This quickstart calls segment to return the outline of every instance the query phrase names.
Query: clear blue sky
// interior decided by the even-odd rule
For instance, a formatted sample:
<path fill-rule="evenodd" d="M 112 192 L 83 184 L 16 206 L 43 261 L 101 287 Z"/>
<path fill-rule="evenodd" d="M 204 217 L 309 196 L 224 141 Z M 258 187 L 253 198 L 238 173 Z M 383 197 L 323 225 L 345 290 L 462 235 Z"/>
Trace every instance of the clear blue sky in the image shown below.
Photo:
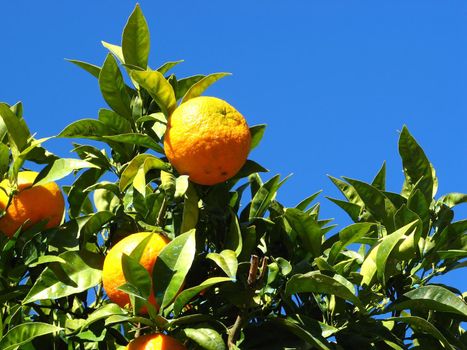
<path fill-rule="evenodd" d="M 233 72 L 206 93 L 226 99 L 245 115 L 250 125 L 267 122 L 268 127 L 263 144 L 250 156 L 275 173 L 295 175 L 283 188 L 279 199 L 289 206 L 321 188 L 329 196 L 340 196 L 325 175 L 346 176 L 370 181 L 385 159 L 388 167 L 388 189 L 398 192 L 402 183 L 401 166 L 397 151 L 398 130 L 405 124 L 423 146 L 440 179 L 439 194 L 453 191 L 467 192 L 467 1 L 412 0 L 370 1 L 357 0 L 245 1 L 149 1 L 139 1 L 150 25 L 152 45 L 150 63 L 154 68 L 168 60 L 186 60 L 175 71 L 179 76 L 222 71 Z M 32 1 L 18 0 L 0 2 L 0 101 L 11 103 L 21 100 L 25 103 L 25 116 L 32 131 L 43 137 L 56 134 L 74 119 L 96 116 L 97 110 L 105 105 L 94 78 L 63 59 L 70 57 L 101 65 L 107 52 L 100 44 L 100 40 L 119 44 L 122 29 L 135 1 Z M 322 216 L 335 218 L 341 228 L 349 223 L 346 215 L 322 197 Z M 70 140 L 54 140 L 45 145 L 61 156 L 69 156 Z M 447 280 L 466 291 L 465 271 L 459 271 Z M 464 205 L 457 212 L 457 219 L 466 218 L 467 211 Z"/>

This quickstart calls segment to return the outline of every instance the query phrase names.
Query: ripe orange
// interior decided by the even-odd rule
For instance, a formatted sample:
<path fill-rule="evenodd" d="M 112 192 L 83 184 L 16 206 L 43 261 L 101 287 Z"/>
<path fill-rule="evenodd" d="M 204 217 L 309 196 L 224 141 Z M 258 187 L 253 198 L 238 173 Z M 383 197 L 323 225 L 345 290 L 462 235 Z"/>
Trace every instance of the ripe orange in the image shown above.
<path fill-rule="evenodd" d="M 179 106 L 169 118 L 166 132 L 164 138 L 164 146 L 167 157 L 171 163 L 180 174 L 189 175 L 191 181 L 205 185 L 212 185 L 223 182 L 234 176 L 245 163 L 250 149 L 251 139 L 249 128 L 244 118 L 236 109 L 226 102 L 218 98 L 202 96 L 191 99 Z"/>
<path fill-rule="evenodd" d="M 182 344 L 172 337 L 162 334 L 149 334 L 137 338 L 132 341 L 127 345 L 126 350 L 186 350 L 187 348 Z"/>
<path fill-rule="evenodd" d="M 103 286 L 110 300 L 122 307 L 130 303 L 129 295 L 124 292 L 116 289 L 126 283 L 126 280 L 122 269 L 122 265 L 121 261 L 123 252 L 128 255 L 146 238 L 150 235 L 152 236 L 147 243 L 139 262 L 152 276 L 152 271 L 156 260 L 160 252 L 168 243 L 169 239 L 159 234 L 148 232 L 141 232 L 132 234 L 122 239 L 114 246 L 110 250 L 105 258 L 102 272 Z M 153 292 L 151 291 L 149 302 L 158 308 Z M 145 313 L 148 311 L 144 308 L 140 312 Z"/>
<path fill-rule="evenodd" d="M 5 215 L 0 220 L 0 231 L 10 237 L 23 225 L 24 229 L 30 227 L 44 220 L 47 220 L 46 228 L 56 227 L 60 224 L 63 217 L 65 205 L 62 193 L 58 185 L 54 182 L 31 187 L 38 174 L 37 172 L 29 171 L 18 172 L 18 182 L 17 193 L 13 195 L 12 200 L 8 206 L 9 193 L 13 190 L 10 183 L 7 179 L 0 182 L 0 210 L 6 210 Z"/>

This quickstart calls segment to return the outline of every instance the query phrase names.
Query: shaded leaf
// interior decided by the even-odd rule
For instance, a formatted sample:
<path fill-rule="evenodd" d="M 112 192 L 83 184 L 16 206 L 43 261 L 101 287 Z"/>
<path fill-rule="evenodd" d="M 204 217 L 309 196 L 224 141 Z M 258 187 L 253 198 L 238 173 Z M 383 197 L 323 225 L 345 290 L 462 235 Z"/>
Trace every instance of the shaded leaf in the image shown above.
<path fill-rule="evenodd" d="M 182 309 L 190 300 L 203 291 L 217 284 L 230 281 L 234 281 L 228 277 L 213 277 L 206 280 L 199 285 L 183 290 L 176 298 L 174 302 L 174 313 L 177 317 L 182 310 Z"/>
<path fill-rule="evenodd" d="M 251 127 L 250 126 L 251 142 L 250 150 L 252 150 L 258 146 L 260 142 L 264 135 L 265 130 L 267 125 L 265 124 L 261 124 L 259 125 L 255 125 Z"/>
<path fill-rule="evenodd" d="M 0 348 L 3 350 L 16 350 L 20 346 L 26 344 L 30 342 L 34 339 L 47 334 L 59 332 L 63 329 L 57 326 L 46 323 L 40 322 L 26 322 L 12 328 L 8 332 L 0 341 Z"/>

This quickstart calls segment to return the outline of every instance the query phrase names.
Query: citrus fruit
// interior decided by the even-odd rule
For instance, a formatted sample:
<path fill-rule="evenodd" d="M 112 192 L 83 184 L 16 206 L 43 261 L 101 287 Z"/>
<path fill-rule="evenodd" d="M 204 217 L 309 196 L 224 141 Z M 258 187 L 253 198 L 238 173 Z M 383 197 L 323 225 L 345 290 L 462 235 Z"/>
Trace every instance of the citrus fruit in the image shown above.
<path fill-rule="evenodd" d="M 121 259 L 123 253 L 130 255 L 135 248 L 147 237 L 151 236 L 146 245 L 139 262 L 152 276 L 152 271 L 156 260 L 159 254 L 169 241 L 169 239 L 159 234 L 147 232 L 138 232 L 130 235 L 122 239 L 114 246 L 110 250 L 106 256 L 104 262 L 102 274 L 103 286 L 110 300 L 122 307 L 130 303 L 128 294 L 116 288 L 125 284 L 126 280 L 123 272 Z M 157 304 L 152 290 L 148 301 L 157 308 Z M 144 313 L 148 311 L 144 307 L 140 312 Z"/>
<path fill-rule="evenodd" d="M 233 107 L 223 100 L 213 97 L 202 96 L 191 99 L 183 103 L 173 112 L 168 121 L 167 129 L 164 138 L 164 146 L 167 157 L 171 163 L 180 174 L 189 175 L 191 181 L 204 185 L 212 185 L 223 182 L 234 176 L 239 171 L 246 161 L 250 149 L 251 135 L 244 117 Z"/>
<path fill-rule="evenodd" d="M 162 334 L 151 334 L 147 335 L 141 336 L 132 341 L 127 345 L 126 350 L 186 350 L 187 348 L 182 344 L 172 337 Z"/>
<path fill-rule="evenodd" d="M 22 226 L 26 228 L 30 227 L 42 221 L 47 221 L 45 228 L 51 228 L 59 225 L 63 217 L 65 205 L 62 193 L 58 185 L 54 182 L 47 183 L 42 185 L 32 186 L 38 174 L 37 172 L 29 171 L 18 172 L 18 186 L 9 204 L 9 195 L 13 189 L 9 181 L 6 179 L 0 182 L 0 211 L 6 210 L 5 215 L 0 220 L 0 231 L 10 237 Z"/>

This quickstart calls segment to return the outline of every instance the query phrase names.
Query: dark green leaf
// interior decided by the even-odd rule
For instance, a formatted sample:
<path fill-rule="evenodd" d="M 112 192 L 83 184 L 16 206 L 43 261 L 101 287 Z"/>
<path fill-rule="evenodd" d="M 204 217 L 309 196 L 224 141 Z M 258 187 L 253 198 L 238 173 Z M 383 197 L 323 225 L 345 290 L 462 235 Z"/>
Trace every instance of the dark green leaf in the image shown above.
<path fill-rule="evenodd" d="M 394 229 L 394 225 L 393 218 L 396 211 L 397 210 L 393 204 L 381 191 L 374 187 L 366 183 L 361 181 L 348 178 L 345 178 L 355 189 L 363 202 L 364 202 L 365 208 L 372 214 L 374 218 L 383 223 L 386 228 L 391 233 Z"/>
<path fill-rule="evenodd" d="M 330 350 L 332 349 L 331 345 L 324 339 L 320 336 L 316 336 L 312 334 L 306 330 L 295 323 L 289 320 L 282 318 L 278 317 L 271 319 L 271 322 L 281 325 L 285 327 L 294 334 L 305 341 L 308 344 L 313 346 L 314 348 L 322 350 Z"/>
<path fill-rule="evenodd" d="M 206 280 L 199 285 L 183 290 L 176 298 L 174 302 L 174 313 L 177 317 L 182 310 L 183 307 L 192 299 L 200 293 L 205 290 L 217 284 L 230 281 L 234 281 L 228 277 L 213 277 Z"/>
<path fill-rule="evenodd" d="M 417 331 L 429 334 L 440 341 L 443 345 L 445 349 L 450 349 L 454 350 L 454 349 L 440 331 L 432 324 L 426 320 L 420 317 L 414 316 L 406 316 L 402 317 L 393 317 L 386 320 L 389 321 L 402 322 L 408 324 L 412 328 Z"/>
<path fill-rule="evenodd" d="M 20 346 L 26 344 L 30 342 L 34 339 L 47 334 L 59 332 L 63 329 L 57 326 L 41 322 L 26 322 L 14 327 L 1 339 L 0 344 L 0 349 L 5 350 L 16 350 Z"/>
<path fill-rule="evenodd" d="M 435 285 L 426 285 L 410 291 L 404 294 L 404 297 L 408 299 L 408 300 L 397 302 L 392 307 L 399 310 L 410 309 L 432 310 L 457 314 L 462 316 L 464 320 L 467 320 L 467 304 L 458 296 L 449 290 L 443 287 Z"/>
<path fill-rule="evenodd" d="M 120 70 L 114 57 L 109 54 L 106 59 L 99 75 L 99 85 L 103 96 L 108 105 L 118 114 L 130 120 L 132 119 L 132 111 L 130 106 L 131 102 L 131 98 L 126 87 Z"/>
<path fill-rule="evenodd" d="M 329 197 L 325 197 L 334 203 L 344 210 L 354 222 L 358 222 L 359 220 L 360 213 L 362 208 L 358 205 L 353 203 L 344 201 L 337 199 Z"/>
<path fill-rule="evenodd" d="M 386 162 L 384 162 L 381 168 L 373 180 L 371 184 L 373 186 L 381 191 L 385 191 L 386 189 Z"/>
<path fill-rule="evenodd" d="M 285 216 L 288 222 L 292 228 L 298 235 L 304 248 L 315 257 L 319 256 L 321 254 L 321 250 L 322 234 L 321 229 L 315 218 L 297 209 L 293 208 L 287 208 L 285 212 Z"/>
<path fill-rule="evenodd" d="M 198 222 L 199 214 L 199 205 L 198 207 L 199 198 L 195 188 L 191 182 L 186 190 L 183 209 L 182 222 L 180 230 L 181 233 L 186 232 L 190 230 L 195 228 Z"/>

